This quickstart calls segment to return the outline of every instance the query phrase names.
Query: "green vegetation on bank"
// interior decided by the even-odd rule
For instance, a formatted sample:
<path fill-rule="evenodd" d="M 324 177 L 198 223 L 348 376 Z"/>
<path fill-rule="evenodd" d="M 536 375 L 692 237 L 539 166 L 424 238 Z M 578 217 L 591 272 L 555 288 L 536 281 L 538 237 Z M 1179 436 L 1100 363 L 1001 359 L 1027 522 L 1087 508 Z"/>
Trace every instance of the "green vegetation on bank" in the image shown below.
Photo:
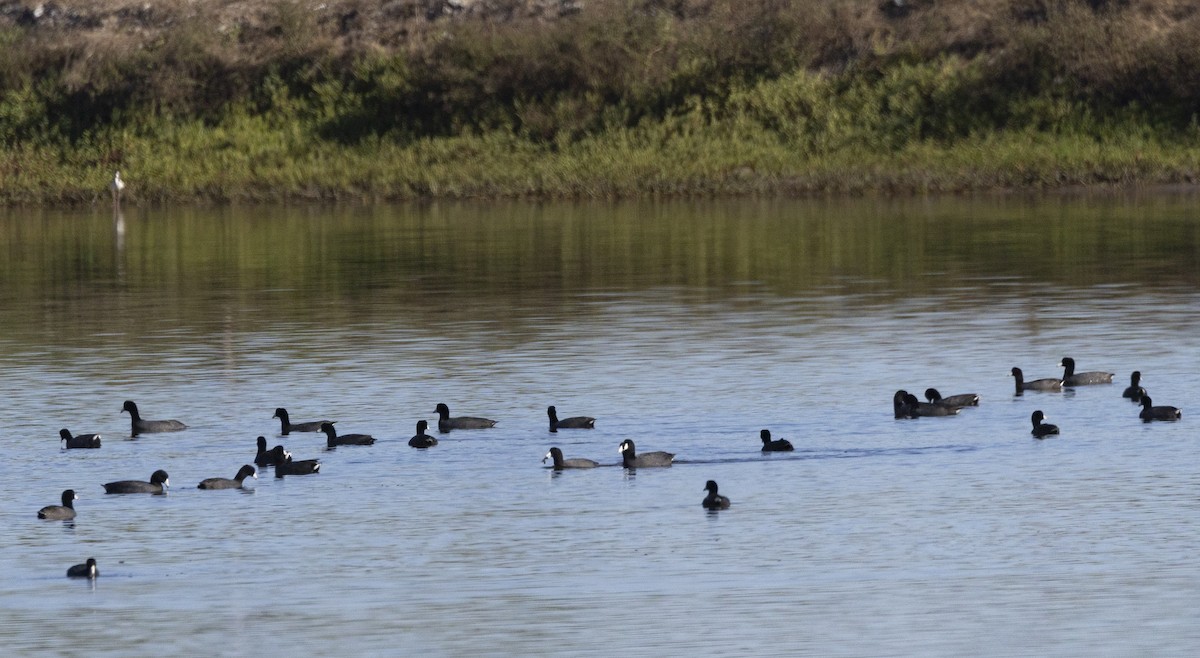
<path fill-rule="evenodd" d="M 0 203 L 72 203 L 101 199 L 113 169 L 123 170 L 133 200 L 395 199 L 425 197 L 596 197 L 704 194 L 945 191 L 1085 185 L 1193 183 L 1200 171 L 1200 2 L 1000 0 L 994 2 L 697 0 L 460 3 L 474 9 L 457 15 L 392 15 L 386 2 L 151 3 L 97 0 L 89 14 L 0 13 Z"/>

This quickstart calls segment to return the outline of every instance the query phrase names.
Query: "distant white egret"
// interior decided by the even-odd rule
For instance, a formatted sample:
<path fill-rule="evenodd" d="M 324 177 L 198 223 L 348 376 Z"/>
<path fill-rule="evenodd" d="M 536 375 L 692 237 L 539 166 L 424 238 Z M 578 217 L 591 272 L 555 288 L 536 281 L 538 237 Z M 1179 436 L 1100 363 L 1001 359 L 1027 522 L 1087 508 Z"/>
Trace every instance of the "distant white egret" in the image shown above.
<path fill-rule="evenodd" d="M 109 188 L 112 193 L 114 205 L 119 205 L 121 193 L 125 187 L 125 183 L 121 178 L 119 170 L 114 173 L 113 178 L 109 185 Z"/>

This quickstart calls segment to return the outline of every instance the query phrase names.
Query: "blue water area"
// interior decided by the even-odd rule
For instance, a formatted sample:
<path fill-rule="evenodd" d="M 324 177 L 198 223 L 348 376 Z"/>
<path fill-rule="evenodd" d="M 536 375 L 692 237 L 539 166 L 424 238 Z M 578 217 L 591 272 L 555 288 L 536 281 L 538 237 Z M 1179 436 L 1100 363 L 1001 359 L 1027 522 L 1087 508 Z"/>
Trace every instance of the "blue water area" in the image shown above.
<path fill-rule="evenodd" d="M 121 213 L 11 211 L 0 220 L 7 255 L 0 301 L 0 377 L 6 420 L 0 475 L 0 639 L 9 655 L 267 655 L 297 650 L 314 655 L 656 655 L 963 656 L 1191 655 L 1200 645 L 1199 450 L 1192 424 L 1200 342 L 1200 239 L 1190 197 L 963 199 L 906 201 L 754 201 L 593 205 L 465 205 L 367 208 L 127 209 Z M 301 459 L 320 459 L 320 474 L 277 478 L 267 466 L 241 490 L 199 491 L 200 479 L 232 476 L 253 459 L 259 434 Z M 922 395 L 926 387 L 982 397 L 955 417 L 896 420 L 890 400 L 898 388 Z M 1061 376 L 1064 355 L 1088 370 L 1115 372 L 1114 383 L 1015 396 L 1011 367 L 1031 378 Z M 494 429 L 437 434 L 439 446 L 415 451 L 406 442 L 441 401 L 455 414 L 497 419 Z M 272 412 L 281 405 L 298 421 L 332 418 L 340 433 L 372 433 L 375 445 L 327 448 L 321 433 L 281 434 Z M 1182 421 L 1145 423 L 1122 393 L 1135 369 L 1156 403 L 1183 407 Z M 158 468 L 171 474 L 167 495 L 104 495 L 103 482 L 147 478 Z M 187 430 L 131 437 L 125 399 L 136 400 L 144 418 L 182 420 Z M 618 444 L 677 455 L 671 468 L 623 469 Z M 34 515 L 70 487 L 80 494 L 74 521 L 41 521 Z M 541 461 L 551 445 L 602 467 L 556 472 Z M 548 431 L 547 405 L 563 416 L 595 416 L 596 429 Z M 100 450 L 61 450 L 57 431 L 102 433 Z M 711 478 L 733 502 L 729 510 L 709 513 L 699 505 Z M 1062 431 L 1056 438 L 1034 440 L 1029 415 L 1040 408 Z M 66 568 L 95 556 L 102 576 L 94 582 L 65 578 Z M 762 428 L 796 445 L 792 453 L 760 453 Z"/>

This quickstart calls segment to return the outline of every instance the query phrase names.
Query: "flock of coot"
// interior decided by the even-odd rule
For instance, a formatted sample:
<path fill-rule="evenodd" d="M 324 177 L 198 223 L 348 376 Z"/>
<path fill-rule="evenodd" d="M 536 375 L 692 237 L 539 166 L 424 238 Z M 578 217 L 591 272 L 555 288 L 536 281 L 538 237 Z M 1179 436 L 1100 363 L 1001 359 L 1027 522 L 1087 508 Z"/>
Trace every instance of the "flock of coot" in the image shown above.
<path fill-rule="evenodd" d="M 317 459 L 296 460 L 281 444 L 268 449 L 266 437 L 259 435 L 254 463 L 259 467 L 274 467 L 276 478 L 319 473 L 321 464 Z M 282 436 L 296 432 L 320 432 L 325 434 L 327 448 L 348 445 L 372 445 L 377 440 L 368 434 L 338 434 L 331 419 L 292 423 L 286 408 L 276 408 L 273 418 L 280 419 Z M 106 494 L 164 494 L 169 487 L 169 476 L 165 470 L 156 470 L 148 481 L 124 480 L 102 484 Z M 672 464 L 675 454 L 659 451 L 638 454 L 633 440 L 624 440 L 619 447 L 623 468 L 667 467 Z M 141 417 L 137 405 L 132 401 L 124 401 L 122 412 L 131 416 L 131 436 L 149 433 L 169 432 L 187 429 L 185 424 L 177 420 L 146 420 Z M 468 416 L 451 417 L 447 404 L 439 403 L 436 407 L 439 431 L 492 428 L 497 420 Z M 247 478 L 257 478 L 256 467 L 246 464 L 231 478 L 210 477 L 199 482 L 198 489 L 239 489 Z M 38 519 L 71 520 L 77 516 L 72 503 L 78 499 L 74 489 L 62 492 L 61 505 L 48 505 L 37 512 Z M 561 429 L 593 429 L 596 421 L 594 417 L 582 416 L 559 419 L 554 405 L 547 408 L 550 432 L 554 433 Z M 64 449 L 99 449 L 103 438 L 97 434 L 74 435 L 67 429 L 61 429 L 60 442 Z M 578 458 L 565 459 L 559 447 L 551 447 L 543 462 L 550 458 L 554 470 L 600 467 L 599 461 Z M 717 493 L 717 484 L 710 480 L 704 489 L 708 492 L 701 505 L 710 511 L 730 507 L 730 499 Z M 438 445 L 437 439 L 427 434 L 428 422 L 420 419 L 416 426 L 417 433 L 407 442 L 410 447 L 425 449 Z M 68 577 L 96 578 L 99 573 L 95 559 L 90 557 L 86 563 L 69 567 Z M 772 441 L 768 430 L 762 430 L 763 451 L 790 451 L 794 449 L 788 441 L 780 439 Z"/>
<path fill-rule="evenodd" d="M 930 388 L 925 393 L 928 402 L 922 402 L 914 395 L 904 390 L 897 390 L 893 398 L 894 417 L 898 419 L 913 419 L 925 416 L 955 416 L 965 407 L 979 405 L 979 396 L 974 394 L 963 394 L 943 398 L 936 389 Z M 1015 383 L 1015 395 L 1023 395 L 1025 391 L 1044 392 L 1059 392 L 1066 388 L 1089 385 L 1112 383 L 1114 373 L 1099 371 L 1075 372 L 1075 360 L 1064 356 L 1059 365 L 1065 369 L 1062 378 L 1041 378 L 1027 381 L 1021 369 L 1015 366 L 1010 370 Z M 1140 386 L 1141 372 L 1135 370 L 1131 375 L 1131 384 L 1123 391 L 1123 397 L 1141 405 L 1139 416 L 1144 422 L 1180 420 L 1182 416 L 1181 410 L 1173 406 L 1156 406 L 1144 388 Z M 1036 438 L 1040 439 L 1060 434 L 1059 427 L 1045 422 L 1046 417 L 1042 410 L 1035 410 L 1031 416 L 1032 427 L 1031 434 Z M 764 444 L 769 439 L 764 429 Z"/>
<path fill-rule="evenodd" d="M 943 397 L 935 388 L 928 388 L 923 402 L 906 390 L 897 390 L 893 397 L 894 418 L 901 419 L 957 415 L 964 407 L 979 406 L 979 395 L 971 393 Z M 1064 369 L 1063 377 L 1026 380 L 1020 368 L 1012 367 L 1016 396 L 1026 391 L 1055 392 L 1071 387 L 1112 383 L 1113 373 L 1098 371 L 1075 373 L 1075 361 L 1067 356 L 1059 363 Z M 259 435 L 254 463 L 260 467 L 274 467 L 276 478 L 319 473 L 321 464 L 317 459 L 296 460 L 281 444 L 268 449 L 266 438 Z M 337 434 L 332 419 L 292 423 L 285 408 L 277 408 L 273 417 L 280 419 L 282 436 L 296 432 L 320 432 L 325 434 L 327 448 L 348 445 L 373 445 L 375 438 L 366 434 Z M 1122 396 L 1141 405 L 1140 418 L 1145 422 L 1180 420 L 1181 410 L 1172 406 L 1156 406 L 1140 383 L 1141 373 L 1135 370 Z M 638 453 L 632 440 L 626 439 L 618 446 L 622 467 L 630 469 L 671 466 L 676 455 L 663 451 Z M 148 481 L 124 480 L 102 484 L 107 494 L 163 494 L 169 486 L 168 473 L 157 469 Z M 178 420 L 143 420 L 134 401 L 125 401 L 122 410 L 131 416 L 131 436 L 147 433 L 178 431 L 188 427 Z M 439 432 L 445 433 L 457 429 L 486 429 L 496 425 L 496 420 L 467 416 L 452 417 L 446 404 L 436 405 Z M 72 503 L 78 498 L 73 488 L 62 492 L 61 504 L 44 506 L 37 514 L 39 519 L 70 520 L 77 516 Z M 248 464 L 241 467 L 233 478 L 209 478 L 199 482 L 198 489 L 241 489 L 246 478 L 257 478 L 256 468 Z M 565 458 L 559 447 L 551 447 L 542 461 L 551 460 L 553 470 L 585 469 L 601 466 L 598 461 L 582 458 Z M 596 421 L 593 417 L 582 416 L 559 419 L 554 405 L 547 408 L 550 432 L 566 429 L 593 429 Z M 73 435 L 68 429 L 61 429 L 60 440 L 65 449 L 96 449 L 101 447 L 101 436 L 96 434 Z M 718 493 L 718 483 L 709 479 L 704 488 L 708 495 L 702 500 L 702 507 L 709 510 L 728 509 L 731 504 L 729 498 Z M 1059 427 L 1045 422 L 1044 411 L 1036 410 L 1031 414 L 1032 436 L 1041 439 L 1060 434 Z M 437 439 L 427 434 L 428 421 L 420 420 L 408 445 L 422 450 L 438 445 Z M 785 439 L 772 439 L 770 431 L 764 428 L 760 433 L 763 452 L 791 452 L 795 447 Z M 95 559 L 89 558 L 86 563 L 72 566 L 66 574 L 71 577 L 94 578 L 99 574 Z"/>

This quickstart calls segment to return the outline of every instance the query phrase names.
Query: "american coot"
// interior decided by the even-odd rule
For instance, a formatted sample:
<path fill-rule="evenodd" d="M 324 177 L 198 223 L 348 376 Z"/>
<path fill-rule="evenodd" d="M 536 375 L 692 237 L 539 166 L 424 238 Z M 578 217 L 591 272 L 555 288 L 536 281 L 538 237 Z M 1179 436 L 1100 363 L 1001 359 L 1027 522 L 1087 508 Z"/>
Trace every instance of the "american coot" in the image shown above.
<path fill-rule="evenodd" d="M 1031 416 L 1032 426 L 1031 434 L 1035 437 L 1040 439 L 1050 435 L 1059 435 L 1059 429 L 1056 425 L 1044 423 L 1045 415 L 1041 410 L 1035 410 Z"/>
<path fill-rule="evenodd" d="M 547 410 L 549 421 L 549 432 L 555 432 L 559 429 L 594 429 L 595 418 L 583 416 L 573 417 L 562 419 L 558 419 L 555 406 L 549 406 Z"/>
<path fill-rule="evenodd" d="M 327 448 L 334 448 L 340 445 L 371 445 L 376 441 L 372 436 L 364 434 L 350 434 L 338 436 L 332 423 L 323 423 L 320 428 L 325 434 L 327 438 Z"/>
<path fill-rule="evenodd" d="M 277 464 L 276 459 L 276 453 L 272 450 L 267 450 L 267 440 L 262 435 L 257 438 L 257 451 L 255 459 L 255 464 L 260 467 L 267 466 L 274 466 Z M 282 446 L 277 447 L 282 448 Z"/>
<path fill-rule="evenodd" d="M 1125 389 L 1122 396 L 1136 403 L 1140 403 L 1141 397 L 1147 394 L 1146 390 L 1140 386 L 1141 375 L 1140 371 L 1133 371 L 1131 374 L 1131 385 Z"/>
<path fill-rule="evenodd" d="M 126 400 L 123 405 L 122 412 L 128 412 L 131 417 L 131 436 L 136 436 L 142 433 L 150 433 L 176 431 L 187 429 L 187 426 L 178 420 L 143 420 L 140 416 L 137 406 L 133 401 Z"/>
<path fill-rule="evenodd" d="M 916 396 L 910 393 L 904 392 L 904 399 L 908 409 L 917 416 L 928 417 L 941 417 L 958 415 L 962 407 L 954 406 L 954 407 L 931 403 L 924 402 L 920 402 Z"/>
<path fill-rule="evenodd" d="M 762 443 L 761 452 L 794 451 L 793 445 L 786 439 L 780 439 L 772 440 L 770 432 L 767 428 L 760 431 L 760 436 Z"/>
<path fill-rule="evenodd" d="M 897 390 L 893 398 L 894 417 L 897 419 L 914 419 L 919 417 L 914 407 L 910 406 L 908 399 L 910 396 L 906 390 Z"/>
<path fill-rule="evenodd" d="M 705 486 L 705 490 L 709 493 L 702 501 L 702 506 L 706 509 L 713 510 L 728 509 L 732 502 L 725 496 L 718 494 L 718 485 L 714 480 L 708 480 Z"/>
<path fill-rule="evenodd" d="M 247 476 L 257 479 L 256 471 L 254 467 L 250 465 L 244 465 L 238 471 L 234 479 L 218 478 L 209 478 L 200 482 L 197 488 L 202 489 L 239 489 L 243 487 L 243 482 Z"/>
<path fill-rule="evenodd" d="M 276 478 L 282 478 L 286 475 L 301 475 L 318 473 L 321 465 L 319 461 L 315 459 L 297 461 L 293 461 L 291 455 L 285 451 L 283 445 L 278 445 L 273 450 L 276 459 L 275 474 Z"/>
<path fill-rule="evenodd" d="M 336 421 L 324 420 L 313 421 L 298 423 L 291 423 L 286 409 L 281 407 L 276 409 L 273 418 L 278 418 L 281 423 L 281 435 L 288 435 L 292 432 L 316 432 L 321 431 L 322 424 L 335 422 Z"/>
<path fill-rule="evenodd" d="M 637 455 L 634 441 L 626 439 L 619 445 L 619 452 L 622 456 L 624 468 L 667 467 L 672 465 L 674 454 L 662 451 L 658 451 Z"/>
<path fill-rule="evenodd" d="M 1075 363 L 1073 359 L 1069 357 L 1063 357 L 1059 365 L 1064 368 L 1063 385 L 1070 387 L 1097 384 L 1111 384 L 1114 373 L 1095 371 L 1088 372 L 1075 373 Z"/>
<path fill-rule="evenodd" d="M 551 447 L 548 452 L 542 460 L 542 464 L 548 459 L 553 460 L 553 470 L 588 468 L 593 468 L 599 466 L 599 463 L 593 460 L 581 458 L 564 459 L 562 451 L 557 447 Z"/>
<path fill-rule="evenodd" d="M 419 420 L 416 425 L 416 435 L 409 439 L 408 446 L 415 448 L 429 448 L 438 444 L 437 439 L 431 435 L 425 434 L 429 424 L 424 420 Z"/>
<path fill-rule="evenodd" d="M 71 566 L 67 571 L 67 576 L 73 578 L 85 578 L 92 579 L 96 578 L 99 574 L 95 558 L 88 558 L 86 563 Z"/>
<path fill-rule="evenodd" d="M 169 486 L 168 474 L 163 470 L 157 470 L 152 475 L 149 482 L 128 480 L 112 482 L 102 485 L 108 494 L 124 494 L 141 493 L 162 494 Z"/>
<path fill-rule="evenodd" d="M 497 421 L 485 418 L 477 417 L 449 417 L 449 411 L 448 406 L 444 403 L 437 403 L 435 411 L 439 416 L 438 426 L 439 432 L 445 433 L 455 429 L 483 429 L 493 427 Z"/>
<path fill-rule="evenodd" d="M 928 388 L 925 392 L 925 397 L 929 403 L 950 407 L 978 406 L 980 398 L 977 394 L 970 393 L 966 394 L 960 394 L 944 397 L 934 388 Z"/>
<path fill-rule="evenodd" d="M 92 433 L 73 436 L 68 429 L 64 428 L 59 431 L 60 439 L 60 444 L 65 442 L 65 449 L 97 449 L 101 447 L 101 435 Z"/>
<path fill-rule="evenodd" d="M 1022 369 L 1014 366 L 1011 370 L 1011 375 L 1015 381 L 1015 394 L 1020 395 L 1025 391 L 1061 391 L 1063 383 L 1062 379 L 1046 378 L 1033 380 L 1028 382 L 1024 380 Z"/>
<path fill-rule="evenodd" d="M 1147 395 L 1143 395 L 1141 399 L 1142 410 L 1139 415 L 1142 420 L 1148 422 L 1156 420 L 1163 420 L 1172 421 L 1181 419 L 1181 410 L 1173 406 L 1154 406 L 1151 397 Z"/>
<path fill-rule="evenodd" d="M 73 489 L 63 491 L 61 498 L 62 505 L 51 505 L 43 507 L 38 511 L 37 516 L 39 519 L 60 520 L 68 520 L 76 518 L 76 512 L 73 507 L 73 501 L 78 499 Z"/>

